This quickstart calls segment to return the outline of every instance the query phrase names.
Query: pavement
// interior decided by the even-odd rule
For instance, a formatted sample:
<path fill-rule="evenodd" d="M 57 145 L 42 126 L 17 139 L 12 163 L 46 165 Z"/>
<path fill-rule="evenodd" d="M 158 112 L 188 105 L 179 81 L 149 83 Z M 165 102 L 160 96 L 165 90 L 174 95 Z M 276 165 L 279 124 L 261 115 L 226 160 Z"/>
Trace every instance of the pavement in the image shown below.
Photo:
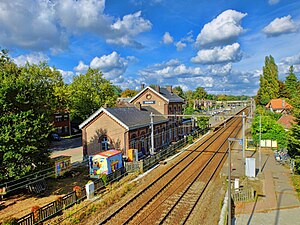
<path fill-rule="evenodd" d="M 83 158 L 83 153 L 82 146 L 81 137 L 77 137 L 79 138 L 69 139 L 63 139 L 60 141 L 53 142 L 50 150 L 51 152 L 51 157 L 55 157 L 61 155 L 71 156 L 71 163 L 80 162 L 78 163 L 82 162 Z"/>
<path fill-rule="evenodd" d="M 262 184 L 262 194 L 260 193 L 256 201 L 250 202 L 236 203 L 235 208 L 235 213 L 234 224 L 239 225 L 249 224 L 258 225 L 289 225 L 291 224 L 300 225 L 300 202 L 291 181 L 291 170 L 280 163 L 276 161 L 272 150 L 264 149 L 261 152 L 261 163 L 259 163 L 259 152 L 245 151 L 245 157 L 251 157 L 256 159 L 256 177 L 252 179 L 257 183 Z M 236 143 L 232 149 L 232 177 L 245 177 L 245 167 L 242 158 L 241 146 Z M 222 171 L 223 175 L 227 175 L 227 165 L 225 165 Z M 261 167 L 261 173 L 257 170 Z"/>

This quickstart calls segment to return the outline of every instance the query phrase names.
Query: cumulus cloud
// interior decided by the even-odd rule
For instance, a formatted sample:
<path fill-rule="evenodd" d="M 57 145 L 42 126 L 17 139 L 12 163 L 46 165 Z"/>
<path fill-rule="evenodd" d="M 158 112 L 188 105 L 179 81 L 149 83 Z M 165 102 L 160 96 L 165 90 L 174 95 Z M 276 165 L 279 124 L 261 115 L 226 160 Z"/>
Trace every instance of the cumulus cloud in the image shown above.
<path fill-rule="evenodd" d="M 163 39 L 162 39 L 164 44 L 169 44 L 173 43 L 174 39 L 173 38 L 170 34 L 169 32 L 165 32 L 164 36 L 163 34 Z"/>
<path fill-rule="evenodd" d="M 244 30 L 241 24 L 242 19 L 247 15 L 247 13 L 243 13 L 232 10 L 226 10 L 210 22 L 205 24 L 203 28 L 197 37 L 196 41 L 196 45 L 201 45 L 201 46 L 233 43 L 237 38 Z"/>
<path fill-rule="evenodd" d="M 292 56 L 290 56 L 285 58 L 280 61 L 284 63 L 284 64 L 291 65 L 300 65 L 300 53 Z"/>
<path fill-rule="evenodd" d="M 208 64 L 226 63 L 231 62 L 236 62 L 241 60 L 242 58 L 242 54 L 240 50 L 240 45 L 237 43 L 233 43 L 235 44 L 225 46 L 223 47 L 215 47 L 211 49 L 210 49 L 199 50 L 196 56 L 191 59 L 191 61 L 195 63 Z"/>
<path fill-rule="evenodd" d="M 21 55 L 17 57 L 13 58 L 13 60 L 16 64 L 20 66 L 24 66 L 27 62 L 30 64 L 39 64 L 41 62 L 47 62 L 49 61 L 49 57 L 46 55 L 42 53 L 30 53 L 32 54 L 22 55 Z"/>
<path fill-rule="evenodd" d="M 139 71 L 140 75 L 146 78 L 163 79 L 174 78 L 183 77 L 198 76 L 203 74 L 202 68 L 198 67 L 193 67 L 185 66 L 187 65 L 180 63 L 178 60 L 174 59 L 172 60 L 151 66 Z"/>
<path fill-rule="evenodd" d="M 228 63 L 224 65 L 209 65 L 207 69 L 208 69 L 209 73 L 215 75 L 227 75 L 231 73 L 232 69 L 232 64 L 230 63 Z"/>
<path fill-rule="evenodd" d="M 153 27 L 149 20 L 143 18 L 140 11 L 126 15 L 122 18 L 117 18 L 104 13 L 105 5 L 105 0 L 93 1 L 95 0 L 67 0 L 61 1 L 57 0 L 49 1 L 43 1 L 29 0 L 25 1 L 18 0 L 14 1 L 0 1 L 0 28 L 1 26 L 0 40 L 1 44 L 7 46 L 15 46 L 27 49 L 38 51 L 51 49 L 55 53 L 67 48 L 69 39 L 73 35 L 79 35 L 86 32 L 96 35 L 107 41 L 107 43 L 133 47 L 137 48 L 141 48 L 142 44 L 135 39 L 138 34 L 148 31 Z M 26 24 L 26 26 L 20 26 L 20 24 Z"/>
<path fill-rule="evenodd" d="M 82 72 L 86 71 L 89 67 L 96 69 L 100 69 L 101 72 L 103 72 L 104 77 L 111 80 L 115 79 L 119 77 L 123 74 L 124 74 L 127 68 L 128 64 L 128 60 L 125 60 L 127 59 L 121 57 L 118 53 L 115 51 L 108 55 L 104 55 L 100 57 L 94 57 L 91 62 L 89 66 L 80 61 L 78 65 L 74 68 L 76 70 L 74 71 Z"/>
<path fill-rule="evenodd" d="M 284 34 L 297 32 L 298 30 L 298 26 L 295 24 L 290 15 L 280 18 L 277 18 L 275 19 L 262 30 L 268 37 L 273 37 L 278 36 Z"/>
<path fill-rule="evenodd" d="M 81 60 L 78 65 L 75 67 L 74 68 L 75 71 L 77 72 L 84 73 L 88 70 L 89 66 L 84 64 L 83 60 L 82 62 Z"/>
<path fill-rule="evenodd" d="M 187 45 L 184 43 L 180 41 L 175 44 L 175 45 L 177 49 L 177 51 L 180 51 L 184 49 Z"/>
<path fill-rule="evenodd" d="M 280 0 L 268 0 L 268 2 L 270 5 L 274 5 L 280 2 Z"/>
<path fill-rule="evenodd" d="M 64 80 L 64 82 L 68 84 L 72 82 L 74 76 L 74 72 L 72 71 L 66 71 L 59 69 L 58 70 L 61 74 Z"/>

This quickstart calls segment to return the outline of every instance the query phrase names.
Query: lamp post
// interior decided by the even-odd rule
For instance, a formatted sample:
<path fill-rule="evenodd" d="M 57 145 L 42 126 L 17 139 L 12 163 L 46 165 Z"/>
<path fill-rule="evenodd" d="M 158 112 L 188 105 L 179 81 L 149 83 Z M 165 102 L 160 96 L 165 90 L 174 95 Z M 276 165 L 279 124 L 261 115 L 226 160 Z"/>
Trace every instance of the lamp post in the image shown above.
<path fill-rule="evenodd" d="M 231 217 L 231 152 L 230 145 L 231 147 L 231 142 L 238 141 L 239 141 L 240 143 L 241 139 L 233 138 L 228 138 L 228 147 L 229 145 L 228 150 L 228 225 L 232 225 L 231 220 L 232 220 Z"/>
<path fill-rule="evenodd" d="M 260 125 L 259 140 L 259 173 L 261 173 L 262 166 L 261 163 L 261 159 L 262 161 L 261 156 L 261 122 L 262 124 L 261 119 L 261 114 L 260 116 Z"/>

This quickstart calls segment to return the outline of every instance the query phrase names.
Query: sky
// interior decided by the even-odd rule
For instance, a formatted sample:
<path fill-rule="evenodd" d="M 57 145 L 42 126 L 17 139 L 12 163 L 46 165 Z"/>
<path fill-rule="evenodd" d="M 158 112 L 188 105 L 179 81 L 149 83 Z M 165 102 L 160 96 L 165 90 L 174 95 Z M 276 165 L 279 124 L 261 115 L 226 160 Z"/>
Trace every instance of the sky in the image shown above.
<path fill-rule="evenodd" d="M 259 77 L 262 73 L 265 57 L 272 54 L 278 67 L 280 80 L 284 80 L 291 65 L 295 67 L 295 73 L 299 79 L 300 69 L 300 1 L 294 0 L 153 0 L 10 0 L 0 0 L 0 48 L 8 48 L 10 57 L 19 65 L 23 65 L 27 62 L 32 63 L 47 62 L 49 66 L 54 67 L 60 71 L 66 83 L 71 83 L 74 77 L 85 73 L 89 67 L 98 68 L 103 72 L 104 77 L 124 89 L 140 89 L 142 83 L 146 85 L 155 84 L 163 86 L 169 85 L 180 86 L 184 91 L 194 90 L 198 87 L 204 87 L 207 92 L 213 94 L 242 95 L 255 96 L 259 87 Z"/>

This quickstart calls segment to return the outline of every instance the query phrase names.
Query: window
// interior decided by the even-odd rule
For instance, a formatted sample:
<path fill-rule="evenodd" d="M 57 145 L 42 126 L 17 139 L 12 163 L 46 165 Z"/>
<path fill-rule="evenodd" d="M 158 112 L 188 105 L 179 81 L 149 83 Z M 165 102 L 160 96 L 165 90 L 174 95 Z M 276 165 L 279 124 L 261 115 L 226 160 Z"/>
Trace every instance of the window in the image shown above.
<path fill-rule="evenodd" d="M 63 128 L 61 127 L 57 127 L 57 133 L 59 134 L 63 133 Z"/>
<path fill-rule="evenodd" d="M 55 115 L 55 122 L 58 122 L 63 121 L 63 117 L 60 115 Z"/>
<path fill-rule="evenodd" d="M 137 145 L 136 147 L 136 136 L 134 133 L 132 136 L 131 134 L 130 144 L 130 148 L 135 149 L 136 149 Z"/>
<path fill-rule="evenodd" d="M 66 126 L 64 128 L 64 132 L 67 133 L 69 132 L 69 129 L 68 128 L 70 127 Z"/>
<path fill-rule="evenodd" d="M 109 150 L 109 147 L 110 143 L 108 138 L 106 137 L 108 136 L 102 136 L 101 141 L 101 149 L 102 151 Z"/>

